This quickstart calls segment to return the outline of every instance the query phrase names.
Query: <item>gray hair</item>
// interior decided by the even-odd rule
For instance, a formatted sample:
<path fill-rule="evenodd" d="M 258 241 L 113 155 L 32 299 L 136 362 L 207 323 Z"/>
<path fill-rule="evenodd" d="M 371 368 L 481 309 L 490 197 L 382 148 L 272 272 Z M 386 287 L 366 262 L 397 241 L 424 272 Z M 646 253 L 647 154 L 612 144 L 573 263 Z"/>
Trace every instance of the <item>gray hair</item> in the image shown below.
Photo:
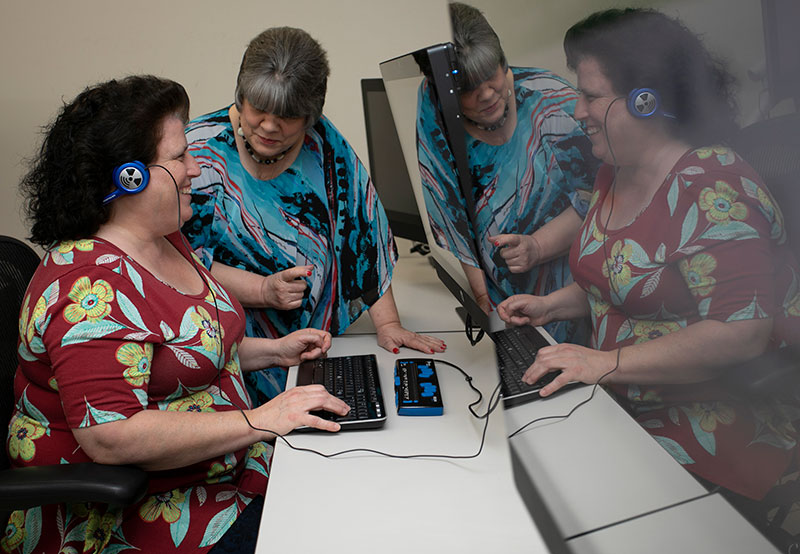
<path fill-rule="evenodd" d="M 236 107 L 241 110 L 244 99 L 257 110 L 288 118 L 306 117 L 306 127 L 313 126 L 321 116 L 326 93 L 329 68 L 325 49 L 304 30 L 290 27 L 275 27 L 263 31 L 250 42 L 243 56 L 237 80 L 235 95 Z"/>
<path fill-rule="evenodd" d="M 508 66 L 499 38 L 480 10 L 469 5 L 458 2 L 453 2 L 449 5 L 457 60 L 463 75 L 461 86 L 462 92 L 467 92 L 475 89 L 483 82 L 487 80 L 501 67 L 506 70 Z"/>

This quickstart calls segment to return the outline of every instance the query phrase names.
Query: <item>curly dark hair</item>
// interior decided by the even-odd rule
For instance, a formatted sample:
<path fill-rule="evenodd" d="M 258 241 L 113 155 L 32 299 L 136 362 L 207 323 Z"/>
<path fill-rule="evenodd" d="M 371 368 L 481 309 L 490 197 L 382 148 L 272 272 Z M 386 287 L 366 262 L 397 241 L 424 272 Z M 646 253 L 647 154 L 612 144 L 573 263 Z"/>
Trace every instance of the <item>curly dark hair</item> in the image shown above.
<path fill-rule="evenodd" d="M 572 26 L 565 35 L 564 48 L 569 68 L 574 71 L 583 58 L 594 58 L 618 95 L 625 96 L 634 89 L 643 88 L 655 89 L 660 97 L 663 111 L 675 115 L 674 124 L 670 126 L 675 137 L 685 141 L 694 146 L 725 142 L 737 131 L 736 116 L 737 110 L 733 89 L 736 81 L 727 70 L 724 63 L 710 54 L 698 36 L 688 29 L 678 20 L 652 9 L 627 8 L 599 11 Z"/>
<path fill-rule="evenodd" d="M 177 82 L 148 75 L 109 81 L 86 88 L 70 103 L 65 103 L 55 120 L 43 130 L 45 136 L 38 154 L 30 163 L 30 170 L 22 179 L 20 188 L 25 198 L 25 211 L 31 226 L 31 242 L 46 247 L 57 241 L 86 238 L 94 234 L 110 215 L 110 209 L 102 204 L 103 198 L 113 189 L 112 174 L 115 166 L 136 160 L 146 164 L 155 161 L 164 118 L 175 116 L 185 123 L 188 119 L 189 99 L 185 89 Z"/>

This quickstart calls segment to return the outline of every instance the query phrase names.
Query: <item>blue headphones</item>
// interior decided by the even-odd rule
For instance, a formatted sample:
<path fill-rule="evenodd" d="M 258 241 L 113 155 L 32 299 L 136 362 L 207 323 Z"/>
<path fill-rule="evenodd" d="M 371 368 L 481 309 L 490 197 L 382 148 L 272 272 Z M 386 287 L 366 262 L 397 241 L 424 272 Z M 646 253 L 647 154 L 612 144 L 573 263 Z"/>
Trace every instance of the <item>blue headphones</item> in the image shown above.
<path fill-rule="evenodd" d="M 113 171 L 113 182 L 116 189 L 103 199 L 103 205 L 106 205 L 115 199 L 126 194 L 134 194 L 140 192 L 145 189 L 149 182 L 150 178 L 149 172 L 146 166 L 140 161 L 132 161 L 117 166 Z"/>
<path fill-rule="evenodd" d="M 647 118 L 655 115 L 659 115 L 667 118 L 676 119 L 675 115 L 661 110 L 661 104 L 660 97 L 654 89 L 648 88 L 638 88 L 633 90 L 628 94 L 627 101 L 627 106 L 629 111 L 634 117 L 641 118 Z"/>

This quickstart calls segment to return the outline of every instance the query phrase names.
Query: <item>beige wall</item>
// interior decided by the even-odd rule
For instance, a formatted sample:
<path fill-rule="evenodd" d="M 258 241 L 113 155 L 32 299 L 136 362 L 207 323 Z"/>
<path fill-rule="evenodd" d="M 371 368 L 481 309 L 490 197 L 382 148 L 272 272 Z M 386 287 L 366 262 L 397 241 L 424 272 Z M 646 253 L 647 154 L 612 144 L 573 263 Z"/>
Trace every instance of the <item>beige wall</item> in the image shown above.
<path fill-rule="evenodd" d="M 0 28 L 0 69 L 3 76 L 0 92 L 3 127 L 0 150 L 0 233 L 25 237 L 16 186 L 23 171 L 22 159 L 33 154 L 39 139 L 38 128 L 52 119 L 62 100 L 69 100 L 88 84 L 123 75 L 147 72 L 171 78 L 184 84 L 192 100 L 192 115 L 198 115 L 231 103 L 236 71 L 248 39 L 269 26 L 288 25 L 305 28 L 327 48 L 332 69 L 325 111 L 353 145 L 364 162 L 367 158 L 359 80 L 366 77 L 379 77 L 378 62 L 427 45 L 448 40 L 449 31 L 445 0 L 298 0 L 278 2 L 274 0 L 222 2 L 218 0 L 141 0 L 135 3 L 112 0 L 74 0 L 70 2 L 3 0 Z M 616 4 L 606 0 L 472 0 L 472 4 L 482 9 L 498 32 L 512 63 L 544 66 L 571 78 L 564 65 L 561 42 L 565 29 L 589 12 Z M 653 5 L 684 18 L 691 28 L 705 35 L 708 46 L 728 57 L 744 85 L 741 98 L 744 123 L 754 119 L 759 85 L 747 81 L 746 70 L 757 67 L 763 58 L 759 0 L 630 0 L 630 5 Z"/>

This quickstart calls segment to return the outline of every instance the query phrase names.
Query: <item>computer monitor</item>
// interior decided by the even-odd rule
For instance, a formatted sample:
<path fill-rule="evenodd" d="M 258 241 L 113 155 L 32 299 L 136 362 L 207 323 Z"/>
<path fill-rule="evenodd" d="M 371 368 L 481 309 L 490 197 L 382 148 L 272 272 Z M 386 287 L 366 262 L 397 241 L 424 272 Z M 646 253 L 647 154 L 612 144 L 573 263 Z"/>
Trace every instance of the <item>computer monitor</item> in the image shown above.
<path fill-rule="evenodd" d="M 465 145 L 465 137 L 457 95 L 457 89 L 453 73 L 455 58 L 452 43 L 436 45 L 380 63 L 380 69 L 407 168 L 423 219 L 431 252 L 431 261 L 441 281 L 463 306 L 475 324 L 481 328 L 487 330 L 501 325 L 496 317 L 493 323 L 479 306 L 459 261 L 452 253 L 437 245 L 428 222 L 417 156 L 417 98 L 420 87 L 426 78 L 435 83 L 432 89 L 438 96 L 436 100 L 440 109 L 446 133 L 445 139 L 450 142 L 457 174 L 467 176 L 465 180 L 459 178 L 460 194 L 467 212 L 466 221 L 472 222 L 475 211 L 471 201 L 468 161 Z M 470 229 L 463 229 L 462 234 L 474 243 L 474 236 Z M 478 252 L 477 245 L 471 244 L 472 252 Z M 452 148 L 454 143 L 461 147 Z"/>
<path fill-rule="evenodd" d="M 381 63 L 380 67 L 400 143 L 425 226 L 433 264 L 439 278 L 468 312 L 476 324 L 489 332 L 500 320 L 491 320 L 477 304 L 459 262 L 452 253 L 438 246 L 427 223 L 427 216 L 417 158 L 417 100 L 419 88 L 426 77 L 433 82 L 443 122 L 457 171 L 465 208 L 468 212 L 466 220 L 473 222 L 474 209 L 469 192 L 471 185 L 467 162 L 466 144 L 453 72 L 456 68 L 452 43 L 446 43 L 424 49 Z M 511 462 L 516 486 L 533 520 L 551 552 L 561 554 L 570 552 L 533 480 L 521 462 L 514 445 L 510 443 Z"/>
<path fill-rule="evenodd" d="M 426 235 L 401 148 L 383 81 L 379 78 L 361 79 L 361 86 L 365 120 L 369 164 L 371 178 L 386 212 L 390 227 L 394 235 L 420 243 L 427 243 Z"/>
<path fill-rule="evenodd" d="M 794 99 L 796 109 L 800 107 L 800 34 L 797 27 L 800 22 L 800 2 L 796 0 L 762 0 L 762 12 L 767 74 L 767 83 L 771 107 L 788 97 Z"/>

